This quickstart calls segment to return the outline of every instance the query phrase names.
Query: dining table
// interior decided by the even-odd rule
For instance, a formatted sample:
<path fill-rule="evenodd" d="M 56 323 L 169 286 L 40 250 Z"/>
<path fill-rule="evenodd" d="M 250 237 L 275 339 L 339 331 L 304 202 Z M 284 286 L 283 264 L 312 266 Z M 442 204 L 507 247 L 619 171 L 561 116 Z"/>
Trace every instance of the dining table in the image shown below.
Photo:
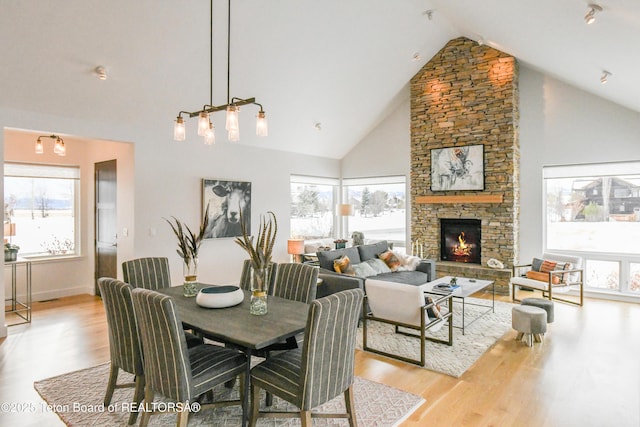
<path fill-rule="evenodd" d="M 185 327 L 193 329 L 209 339 L 231 345 L 243 351 L 247 356 L 248 362 L 245 372 L 242 426 L 247 426 L 249 410 L 250 364 L 251 357 L 254 353 L 271 345 L 289 340 L 305 330 L 309 308 L 308 304 L 269 295 L 267 299 L 268 312 L 264 315 L 254 315 L 249 312 L 251 292 L 243 289 L 244 295 L 243 301 L 239 305 L 223 308 L 205 308 L 198 305 L 195 297 L 184 297 L 182 286 L 175 286 L 158 290 L 163 294 L 171 296 L 175 303 L 179 317 Z M 198 289 L 213 285 L 199 284 Z"/>

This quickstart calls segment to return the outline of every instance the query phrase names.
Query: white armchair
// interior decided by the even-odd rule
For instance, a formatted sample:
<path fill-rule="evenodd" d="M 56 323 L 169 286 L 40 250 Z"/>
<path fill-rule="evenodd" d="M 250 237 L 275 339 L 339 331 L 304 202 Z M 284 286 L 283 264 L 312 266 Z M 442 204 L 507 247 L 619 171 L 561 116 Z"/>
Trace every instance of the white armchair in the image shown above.
<path fill-rule="evenodd" d="M 536 275 L 538 278 L 527 277 L 528 272 L 532 271 L 532 264 L 516 265 L 513 268 L 513 275 L 510 282 L 512 289 L 512 298 L 514 302 L 519 302 L 516 293 L 516 287 L 539 290 L 550 300 L 555 300 L 582 306 L 583 304 L 583 273 L 582 258 L 575 256 L 571 256 L 553 253 L 543 253 L 541 259 L 558 263 L 563 264 L 568 268 L 543 271 Z M 579 294 L 578 298 L 571 299 L 558 297 L 559 292 L 565 294 L 571 290 L 577 290 Z M 530 272 L 528 276 L 534 276 Z"/>
<path fill-rule="evenodd" d="M 453 340 L 452 301 L 452 295 L 437 295 L 431 294 L 433 300 L 426 302 L 424 285 L 420 286 L 369 279 L 365 283 L 366 292 L 363 319 L 363 350 L 398 359 L 406 362 L 425 366 L 425 340 L 452 345 Z M 367 341 L 367 321 L 376 321 L 394 325 L 397 333 L 401 333 L 398 328 L 401 327 L 418 331 L 419 335 L 411 333 L 404 333 L 420 339 L 420 359 L 413 359 L 369 347 Z M 430 329 L 434 331 L 441 328 L 448 321 L 448 339 L 444 340 L 426 336 L 426 331 Z M 438 317 L 431 317 L 427 314 L 439 304 L 443 304 Z"/>

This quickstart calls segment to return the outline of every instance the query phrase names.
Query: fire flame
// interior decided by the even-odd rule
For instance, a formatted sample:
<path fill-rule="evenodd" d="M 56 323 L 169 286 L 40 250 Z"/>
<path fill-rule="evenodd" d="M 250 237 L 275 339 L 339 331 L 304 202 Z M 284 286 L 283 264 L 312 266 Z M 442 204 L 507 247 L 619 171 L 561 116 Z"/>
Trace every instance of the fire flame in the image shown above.
<path fill-rule="evenodd" d="M 464 232 L 461 232 L 458 238 L 459 244 L 453 247 L 452 251 L 454 255 L 459 256 L 470 256 L 472 251 L 473 245 L 471 244 L 467 244 L 465 239 Z"/>

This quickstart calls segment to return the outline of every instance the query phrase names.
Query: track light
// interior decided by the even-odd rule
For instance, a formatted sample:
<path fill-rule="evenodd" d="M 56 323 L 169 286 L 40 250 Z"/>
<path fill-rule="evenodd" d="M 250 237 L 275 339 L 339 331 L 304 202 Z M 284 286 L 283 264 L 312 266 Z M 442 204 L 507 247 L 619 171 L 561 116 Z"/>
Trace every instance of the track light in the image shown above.
<path fill-rule="evenodd" d="M 589 9 L 587 13 L 584 18 L 587 24 L 591 24 L 595 22 L 596 18 L 595 16 L 596 12 L 600 12 L 603 10 L 602 7 L 596 4 L 593 3 L 588 5 Z"/>
<path fill-rule="evenodd" d="M 612 74 L 612 73 L 605 70 L 604 69 L 602 75 L 600 79 L 601 84 L 606 84 L 608 80 L 608 76 L 611 76 Z"/>

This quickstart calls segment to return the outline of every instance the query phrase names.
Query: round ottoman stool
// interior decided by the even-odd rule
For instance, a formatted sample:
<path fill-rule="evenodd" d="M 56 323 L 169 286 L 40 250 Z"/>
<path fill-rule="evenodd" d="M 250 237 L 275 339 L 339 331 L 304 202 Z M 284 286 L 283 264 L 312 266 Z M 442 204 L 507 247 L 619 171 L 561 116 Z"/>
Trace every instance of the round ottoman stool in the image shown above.
<path fill-rule="evenodd" d="M 512 308 L 512 327 L 518 332 L 516 340 L 520 340 L 524 337 L 528 346 L 533 346 L 533 341 L 540 342 L 542 341 L 542 335 L 547 331 L 547 312 L 543 309 L 538 307 L 527 305 L 517 305 Z"/>
<path fill-rule="evenodd" d="M 526 298 L 521 301 L 521 305 L 526 305 L 538 307 L 544 309 L 547 313 L 547 323 L 552 323 L 554 320 L 554 303 L 548 299 L 540 298 Z"/>

